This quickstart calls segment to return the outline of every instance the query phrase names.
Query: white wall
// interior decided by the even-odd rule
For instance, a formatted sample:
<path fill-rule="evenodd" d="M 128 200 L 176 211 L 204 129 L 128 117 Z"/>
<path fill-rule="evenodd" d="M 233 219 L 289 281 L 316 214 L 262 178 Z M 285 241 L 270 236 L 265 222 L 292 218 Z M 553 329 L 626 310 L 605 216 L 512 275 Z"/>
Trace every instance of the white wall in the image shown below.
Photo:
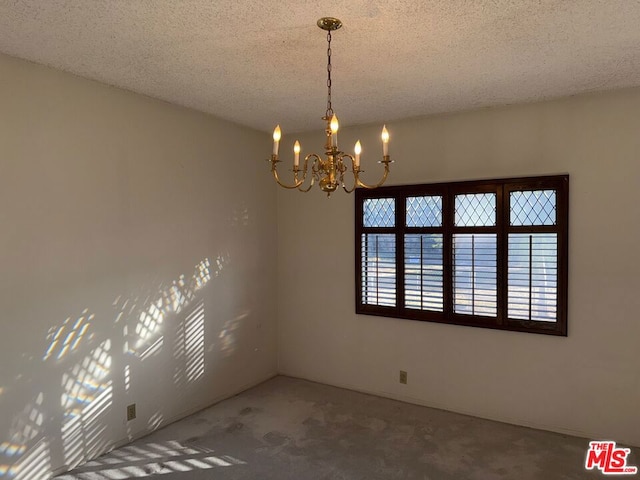
<path fill-rule="evenodd" d="M 638 413 L 640 394 L 640 254 L 640 210 L 637 205 L 640 176 L 640 89 L 545 102 L 389 123 L 393 163 L 388 185 L 564 173 L 570 173 L 569 334 L 566 338 L 367 316 L 354 315 L 354 197 L 338 192 L 329 199 L 318 190 L 305 194 L 283 190 L 278 193 L 279 317 L 279 370 L 286 374 L 473 415 L 598 439 L 611 439 L 640 446 L 640 417 Z M 340 130 L 340 145 L 350 150 L 357 137 L 363 142 L 363 165 L 373 182 L 380 171 L 379 125 Z M 304 152 L 322 152 L 322 123 L 316 133 L 301 136 Z M 408 370 L 408 385 L 398 384 L 398 370 Z M 285 151 L 294 139 L 288 138 L 280 144 Z"/>
<path fill-rule="evenodd" d="M 215 118 L 5 56 L 0 56 L 0 307 L 0 477 L 36 480 L 92 457 L 111 446 L 140 435 L 276 374 L 276 262 L 276 193 L 268 178 L 268 166 L 256 167 L 270 147 L 268 136 Z M 126 405 L 137 403 L 137 420 L 125 422 Z"/>

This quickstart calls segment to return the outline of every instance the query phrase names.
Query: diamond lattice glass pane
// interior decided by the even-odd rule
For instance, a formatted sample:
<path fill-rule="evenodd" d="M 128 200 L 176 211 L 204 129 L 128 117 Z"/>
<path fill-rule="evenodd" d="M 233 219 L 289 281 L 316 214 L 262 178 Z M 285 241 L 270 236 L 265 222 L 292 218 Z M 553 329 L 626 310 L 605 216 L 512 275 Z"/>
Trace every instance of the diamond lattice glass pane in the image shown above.
<path fill-rule="evenodd" d="M 419 197 L 408 197 L 406 200 L 406 225 L 409 227 L 437 227 L 442 226 L 442 196 L 421 196 Z"/>
<path fill-rule="evenodd" d="M 372 199 L 365 199 L 363 203 L 364 221 L 364 227 L 395 227 L 395 198 L 374 198 Z"/>
<path fill-rule="evenodd" d="M 443 234 L 407 234 L 404 239 L 405 273 L 405 308 L 413 309 L 443 312 Z"/>
<path fill-rule="evenodd" d="M 453 282 L 454 312 L 460 314 L 490 316 L 495 317 L 497 313 L 497 234 L 454 234 L 453 239 Z"/>
<path fill-rule="evenodd" d="M 455 226 L 496 226 L 496 193 L 480 193 L 478 194 L 463 194 L 455 196 Z"/>
<path fill-rule="evenodd" d="M 545 322 L 557 322 L 558 286 L 558 241 L 556 232 L 555 233 L 509 234 L 508 241 L 508 318 Z"/>
<path fill-rule="evenodd" d="M 362 304 L 385 306 L 396 306 L 396 266 L 395 259 L 396 251 L 395 234 L 363 234 L 361 238 L 361 290 Z"/>
<path fill-rule="evenodd" d="M 534 191 L 516 191 L 510 193 L 510 224 L 516 226 L 551 225 L 556 225 L 556 190 L 536 190 Z"/>

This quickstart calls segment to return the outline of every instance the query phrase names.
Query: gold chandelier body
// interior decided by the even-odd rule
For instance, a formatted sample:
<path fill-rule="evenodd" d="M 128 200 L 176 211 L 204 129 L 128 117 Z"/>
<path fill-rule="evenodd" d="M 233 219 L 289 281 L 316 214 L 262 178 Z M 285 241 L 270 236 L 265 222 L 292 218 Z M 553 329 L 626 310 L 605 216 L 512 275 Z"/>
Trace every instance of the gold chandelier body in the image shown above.
<path fill-rule="evenodd" d="M 391 161 L 388 152 L 389 135 L 385 125 L 382 130 L 383 156 L 381 162 L 384 166 L 383 176 L 378 183 L 370 185 L 360 181 L 360 160 L 361 148 L 359 140 L 355 146 L 355 155 L 348 154 L 338 149 L 337 138 L 339 123 L 331 104 L 331 31 L 336 30 L 342 26 L 341 20 L 330 17 L 325 17 L 318 20 L 317 24 L 322 29 L 327 31 L 328 48 L 327 53 L 328 62 L 327 67 L 328 77 L 327 81 L 328 91 L 327 109 L 325 116 L 321 118 L 326 121 L 326 128 L 325 159 L 314 153 L 305 156 L 301 168 L 299 160 L 301 148 L 300 144 L 297 140 L 294 145 L 293 184 L 283 183 L 278 173 L 277 166 L 281 161 L 278 154 L 281 131 L 279 125 L 275 128 L 273 135 L 273 152 L 270 158 L 271 166 L 271 171 L 276 182 L 281 186 L 288 189 L 297 189 L 303 192 L 308 192 L 317 181 L 321 190 L 329 195 L 341 186 L 348 194 L 352 192 L 358 187 L 372 189 L 382 186 L 387 178 Z M 345 174 L 350 170 L 353 176 L 353 181 L 350 187 L 345 182 Z M 304 186 L 308 176 L 310 176 L 309 184 Z"/>

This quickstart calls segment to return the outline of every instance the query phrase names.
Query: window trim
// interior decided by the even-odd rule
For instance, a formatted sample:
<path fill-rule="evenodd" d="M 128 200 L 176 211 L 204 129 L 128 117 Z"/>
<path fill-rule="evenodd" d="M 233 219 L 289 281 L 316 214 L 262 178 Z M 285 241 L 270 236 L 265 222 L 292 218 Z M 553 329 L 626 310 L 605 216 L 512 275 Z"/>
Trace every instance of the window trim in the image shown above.
<path fill-rule="evenodd" d="M 356 314 L 361 314 L 440 323 L 562 336 L 568 336 L 567 320 L 568 284 L 569 175 L 561 175 L 483 180 L 427 184 L 387 186 L 371 190 L 359 188 L 355 191 L 355 305 Z M 553 232 L 558 234 L 557 253 L 557 314 L 555 322 L 546 322 L 508 318 L 508 247 L 507 242 L 509 233 L 522 233 Z M 497 316 L 493 317 L 455 313 L 453 309 L 453 234 L 465 232 L 472 233 L 495 232 L 497 236 Z M 404 236 L 409 233 L 439 233 L 443 233 L 443 312 L 429 311 L 404 307 L 405 289 Z M 395 266 L 396 270 L 396 307 L 362 304 L 361 236 L 365 233 L 394 233 L 396 248 Z M 510 226 L 509 193 L 518 190 L 537 190 L 554 189 L 556 193 L 556 225 L 524 226 Z M 457 227 L 453 225 L 455 195 L 463 193 L 478 193 L 483 192 L 496 192 L 496 227 Z M 406 227 L 405 221 L 406 197 L 427 195 L 443 195 L 443 223 L 441 227 Z M 363 227 L 363 207 L 365 198 L 396 198 L 395 227 Z"/>

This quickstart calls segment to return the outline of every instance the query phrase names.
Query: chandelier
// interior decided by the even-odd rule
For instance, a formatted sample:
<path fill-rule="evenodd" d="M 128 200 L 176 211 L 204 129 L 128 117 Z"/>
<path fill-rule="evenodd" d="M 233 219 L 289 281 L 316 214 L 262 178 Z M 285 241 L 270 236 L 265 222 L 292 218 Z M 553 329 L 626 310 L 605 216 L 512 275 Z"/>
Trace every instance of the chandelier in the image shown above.
<path fill-rule="evenodd" d="M 331 98 L 331 70 L 331 32 L 338 29 L 342 26 L 342 22 L 338 19 L 330 17 L 324 17 L 318 20 L 317 25 L 327 32 L 327 88 L 328 88 L 326 113 L 322 118 L 326 123 L 325 159 L 314 153 L 306 155 L 301 168 L 300 163 L 301 144 L 296 140 L 294 146 L 293 171 L 293 184 L 283 183 L 277 171 L 277 164 L 281 161 L 278 156 L 280 139 L 282 134 L 279 124 L 273 132 L 273 152 L 270 158 L 272 173 L 276 182 L 281 186 L 288 189 L 297 189 L 303 192 L 308 192 L 317 180 L 321 190 L 326 192 L 328 196 L 340 186 L 348 193 L 353 192 L 357 186 L 368 189 L 380 187 L 385 181 L 389 172 L 390 157 L 388 153 L 389 133 L 384 125 L 381 136 L 383 147 L 383 154 L 381 162 L 384 166 L 384 171 L 381 179 L 377 184 L 369 185 L 360 180 L 360 175 L 364 170 L 360 169 L 361 145 L 359 139 L 355 144 L 353 156 L 338 149 L 337 134 L 339 127 L 338 119 L 332 107 Z M 349 188 L 345 183 L 344 178 L 348 170 L 352 170 L 353 182 Z M 310 181 L 308 185 L 304 186 L 310 167 Z M 347 168 L 347 161 L 351 163 L 351 168 Z"/>

